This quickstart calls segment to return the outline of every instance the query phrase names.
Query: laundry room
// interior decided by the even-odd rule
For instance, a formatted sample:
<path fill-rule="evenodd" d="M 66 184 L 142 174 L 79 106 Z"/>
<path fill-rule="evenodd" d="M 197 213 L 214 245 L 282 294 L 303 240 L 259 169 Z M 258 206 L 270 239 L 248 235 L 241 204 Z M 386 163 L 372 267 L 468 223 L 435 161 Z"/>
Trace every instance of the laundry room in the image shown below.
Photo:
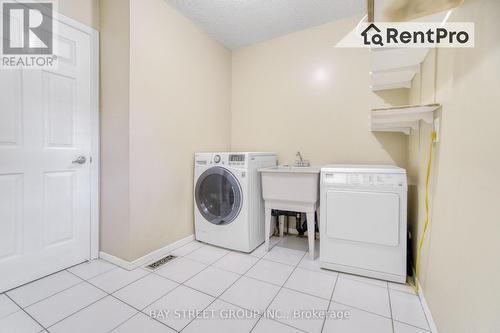
<path fill-rule="evenodd" d="M 498 96 L 500 89 L 500 0 L 0 0 L 0 309 L 0 333 L 198 332 L 423 333 L 500 332 L 500 262 L 496 255 L 500 250 L 500 154 Z"/>

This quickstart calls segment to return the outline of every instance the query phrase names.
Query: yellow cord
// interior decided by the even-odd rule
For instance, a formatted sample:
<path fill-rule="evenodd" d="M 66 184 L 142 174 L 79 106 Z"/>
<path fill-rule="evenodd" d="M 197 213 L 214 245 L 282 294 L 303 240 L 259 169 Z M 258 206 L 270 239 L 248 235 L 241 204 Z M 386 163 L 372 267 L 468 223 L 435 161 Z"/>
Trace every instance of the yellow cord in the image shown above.
<path fill-rule="evenodd" d="M 428 161 L 427 166 L 426 180 L 425 201 L 425 210 L 426 208 L 425 217 L 425 221 L 424 225 L 423 230 L 420 236 L 418 246 L 416 262 L 416 269 L 415 288 L 418 294 L 419 286 L 420 260 L 421 256 L 421 251 L 428 226 L 429 222 L 429 183 L 431 171 L 433 152 L 433 145 L 436 139 L 436 133 L 434 130 L 431 135 L 431 140 L 430 144 Z"/>

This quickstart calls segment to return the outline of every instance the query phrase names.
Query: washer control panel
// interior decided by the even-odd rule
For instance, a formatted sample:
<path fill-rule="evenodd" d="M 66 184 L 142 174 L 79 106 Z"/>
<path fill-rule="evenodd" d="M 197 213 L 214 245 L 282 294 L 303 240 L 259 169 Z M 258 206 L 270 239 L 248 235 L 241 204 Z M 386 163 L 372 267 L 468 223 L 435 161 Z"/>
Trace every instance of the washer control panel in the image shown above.
<path fill-rule="evenodd" d="M 248 158 L 246 154 L 208 153 L 200 153 L 195 155 L 195 165 L 202 166 L 219 166 L 217 165 L 224 166 L 229 166 L 242 168 L 246 167 Z"/>
<path fill-rule="evenodd" d="M 230 154 L 229 157 L 229 165 L 236 166 L 244 166 L 245 164 L 245 155 L 243 154 Z"/>

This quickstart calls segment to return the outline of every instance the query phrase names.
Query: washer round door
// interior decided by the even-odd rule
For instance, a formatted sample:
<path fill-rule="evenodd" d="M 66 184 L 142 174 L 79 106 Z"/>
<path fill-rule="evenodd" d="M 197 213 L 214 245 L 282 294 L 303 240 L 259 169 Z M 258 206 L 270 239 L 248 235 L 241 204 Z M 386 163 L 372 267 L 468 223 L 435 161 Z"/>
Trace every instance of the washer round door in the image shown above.
<path fill-rule="evenodd" d="M 221 167 L 214 167 L 207 170 L 198 178 L 195 189 L 195 200 L 199 211 L 206 220 L 211 223 L 217 225 L 227 225 L 233 222 L 240 212 L 242 204 L 242 192 L 240 184 L 233 174 L 226 169 Z"/>

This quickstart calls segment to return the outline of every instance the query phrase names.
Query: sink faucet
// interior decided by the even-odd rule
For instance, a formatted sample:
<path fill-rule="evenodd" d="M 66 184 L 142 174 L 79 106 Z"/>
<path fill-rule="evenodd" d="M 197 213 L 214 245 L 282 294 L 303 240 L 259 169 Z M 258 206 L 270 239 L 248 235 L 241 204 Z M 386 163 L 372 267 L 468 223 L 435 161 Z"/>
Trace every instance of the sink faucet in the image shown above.
<path fill-rule="evenodd" d="M 303 159 L 301 154 L 299 150 L 296 154 L 296 156 L 300 159 L 296 162 L 298 162 L 298 164 L 302 164 L 303 163 Z"/>
<path fill-rule="evenodd" d="M 299 150 L 296 154 L 296 155 L 298 158 L 295 163 L 295 166 L 302 167 L 309 167 L 310 165 L 310 163 L 309 162 L 304 160 Z"/>

